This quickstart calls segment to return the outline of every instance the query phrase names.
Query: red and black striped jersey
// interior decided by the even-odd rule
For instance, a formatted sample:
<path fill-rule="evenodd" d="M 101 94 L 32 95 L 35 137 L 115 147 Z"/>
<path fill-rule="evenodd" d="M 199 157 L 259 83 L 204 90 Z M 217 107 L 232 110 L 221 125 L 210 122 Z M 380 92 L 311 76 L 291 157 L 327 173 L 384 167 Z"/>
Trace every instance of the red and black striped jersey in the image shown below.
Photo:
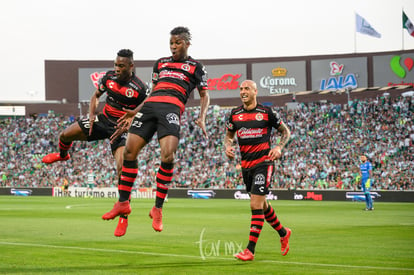
<path fill-rule="evenodd" d="M 172 103 L 179 106 L 183 112 L 184 111 L 186 103 L 192 91 L 196 88 L 200 91 L 206 89 L 207 89 L 207 73 L 204 66 L 199 62 L 190 57 L 188 59 L 181 61 L 176 61 L 171 57 L 165 57 L 157 60 L 154 65 L 152 77 L 153 87 L 152 92 L 148 101 L 153 102 L 163 102 Z"/>
<path fill-rule="evenodd" d="M 103 113 L 108 117 L 119 118 L 125 113 L 122 108 L 130 109 L 134 109 L 145 100 L 146 97 L 149 92 L 148 86 L 133 73 L 132 79 L 127 82 L 122 81 L 118 80 L 114 70 L 109 71 L 99 80 L 99 84 L 98 88 L 101 93 L 107 93 L 106 103 L 104 107 Z"/>
<path fill-rule="evenodd" d="M 226 127 L 228 131 L 236 133 L 241 155 L 241 164 L 242 168 L 251 168 L 266 162 L 269 162 L 268 154 L 271 148 L 271 138 L 272 128 L 276 129 L 281 125 L 282 121 L 277 113 L 275 113 L 268 107 L 258 104 L 254 109 L 247 111 L 241 106 L 233 109 L 226 123 Z"/>

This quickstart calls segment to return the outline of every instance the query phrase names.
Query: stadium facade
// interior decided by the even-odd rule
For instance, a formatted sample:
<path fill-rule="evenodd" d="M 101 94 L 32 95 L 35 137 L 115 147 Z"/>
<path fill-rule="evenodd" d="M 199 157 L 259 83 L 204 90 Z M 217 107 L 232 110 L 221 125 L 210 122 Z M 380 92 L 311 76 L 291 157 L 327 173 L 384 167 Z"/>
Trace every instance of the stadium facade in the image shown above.
<path fill-rule="evenodd" d="M 310 102 L 325 101 L 342 104 L 354 99 L 361 99 L 386 94 L 392 97 L 414 89 L 414 50 L 401 51 L 331 55 L 232 59 L 221 59 L 201 60 L 206 67 L 209 75 L 208 81 L 212 105 L 229 106 L 239 105 L 239 84 L 246 79 L 253 79 L 258 85 L 260 102 L 273 106 L 283 106 L 293 102 Z M 98 79 L 108 70 L 113 68 L 113 60 L 92 61 L 88 60 L 45 60 L 45 96 L 46 102 L 8 102 L 4 99 L 0 99 L 0 106 L 12 106 L 16 108 L 24 106 L 26 115 L 46 113 L 50 110 L 64 115 L 75 114 L 83 115 L 87 114 L 89 100 L 96 87 Z M 137 60 L 135 63 L 137 75 L 145 82 L 150 83 L 153 61 L 143 61 Z M 198 106 L 198 92 L 191 95 L 187 106 Z"/>

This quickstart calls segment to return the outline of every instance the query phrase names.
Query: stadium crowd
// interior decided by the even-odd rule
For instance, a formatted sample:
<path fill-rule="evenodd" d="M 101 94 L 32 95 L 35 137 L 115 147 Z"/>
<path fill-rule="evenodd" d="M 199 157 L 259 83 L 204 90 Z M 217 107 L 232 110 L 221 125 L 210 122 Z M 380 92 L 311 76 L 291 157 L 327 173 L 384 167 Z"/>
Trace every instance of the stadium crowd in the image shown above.
<path fill-rule="evenodd" d="M 360 153 L 366 153 L 373 165 L 373 190 L 414 190 L 414 97 L 391 98 L 382 96 L 374 99 L 358 100 L 342 105 L 327 103 L 299 103 L 293 110 L 286 107 L 273 107 L 281 116 L 293 132 L 291 142 L 284 151 L 282 159 L 277 161 L 272 189 L 344 189 L 357 190 L 359 157 Z M 63 117 L 50 112 L 46 115 L 0 119 L 0 181 L 0 187 L 44 187 L 61 186 L 65 177 L 73 186 L 87 186 L 88 182 L 92 179 L 97 187 L 117 187 L 115 163 L 110 150 L 109 141 L 99 142 L 75 142 L 70 152 L 71 160 L 64 162 L 59 162 L 47 167 L 40 161 L 44 155 L 51 152 L 58 152 L 58 134 L 65 128 L 74 122 L 74 117 Z M 243 189 L 239 159 L 230 162 L 225 156 L 222 142 L 225 134 L 225 121 L 231 109 L 210 106 L 207 119 L 209 139 L 205 139 L 194 122 L 198 115 L 198 108 L 187 108 L 182 117 L 182 130 L 180 142 L 176 157 L 177 163 L 172 187 L 183 188 L 222 188 Z M 159 165 L 158 161 L 160 152 L 158 144 L 154 138 L 143 150 L 139 157 L 139 172 L 135 187 L 152 187 L 155 183 L 154 178 Z"/>

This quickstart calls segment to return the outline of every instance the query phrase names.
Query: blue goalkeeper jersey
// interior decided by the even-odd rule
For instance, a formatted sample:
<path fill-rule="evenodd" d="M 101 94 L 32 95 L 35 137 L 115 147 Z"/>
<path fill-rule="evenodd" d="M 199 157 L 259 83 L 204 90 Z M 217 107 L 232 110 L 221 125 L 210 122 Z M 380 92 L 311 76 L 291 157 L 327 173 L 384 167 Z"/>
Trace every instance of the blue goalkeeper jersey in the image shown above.
<path fill-rule="evenodd" d="M 364 181 L 370 178 L 370 172 L 372 169 L 372 165 L 369 161 L 365 161 L 367 162 L 361 164 L 360 166 L 361 176 L 362 180 Z"/>

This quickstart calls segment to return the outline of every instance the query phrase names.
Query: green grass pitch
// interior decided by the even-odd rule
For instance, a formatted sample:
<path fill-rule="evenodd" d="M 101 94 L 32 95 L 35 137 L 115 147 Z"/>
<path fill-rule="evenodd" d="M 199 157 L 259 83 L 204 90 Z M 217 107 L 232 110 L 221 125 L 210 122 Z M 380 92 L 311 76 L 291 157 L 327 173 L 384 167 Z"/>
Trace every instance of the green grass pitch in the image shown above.
<path fill-rule="evenodd" d="M 255 260 L 251 262 L 239 262 L 232 255 L 247 246 L 250 221 L 249 201 L 214 199 L 207 200 L 170 198 L 164 206 L 164 230 L 160 233 L 152 229 L 148 213 L 154 202 L 146 199 L 136 199 L 132 201 L 132 209 L 127 234 L 120 238 L 112 236 L 118 220 L 106 221 L 101 219 L 102 214 L 110 210 L 114 204 L 114 199 L 101 199 L 0 196 L 0 274 L 414 274 L 414 203 L 374 203 L 375 211 L 363 211 L 365 204 L 360 202 L 275 201 L 271 202 L 282 224 L 291 228 L 290 250 L 288 256 L 281 256 L 279 236 L 267 223 L 263 228 L 256 250 Z"/>

